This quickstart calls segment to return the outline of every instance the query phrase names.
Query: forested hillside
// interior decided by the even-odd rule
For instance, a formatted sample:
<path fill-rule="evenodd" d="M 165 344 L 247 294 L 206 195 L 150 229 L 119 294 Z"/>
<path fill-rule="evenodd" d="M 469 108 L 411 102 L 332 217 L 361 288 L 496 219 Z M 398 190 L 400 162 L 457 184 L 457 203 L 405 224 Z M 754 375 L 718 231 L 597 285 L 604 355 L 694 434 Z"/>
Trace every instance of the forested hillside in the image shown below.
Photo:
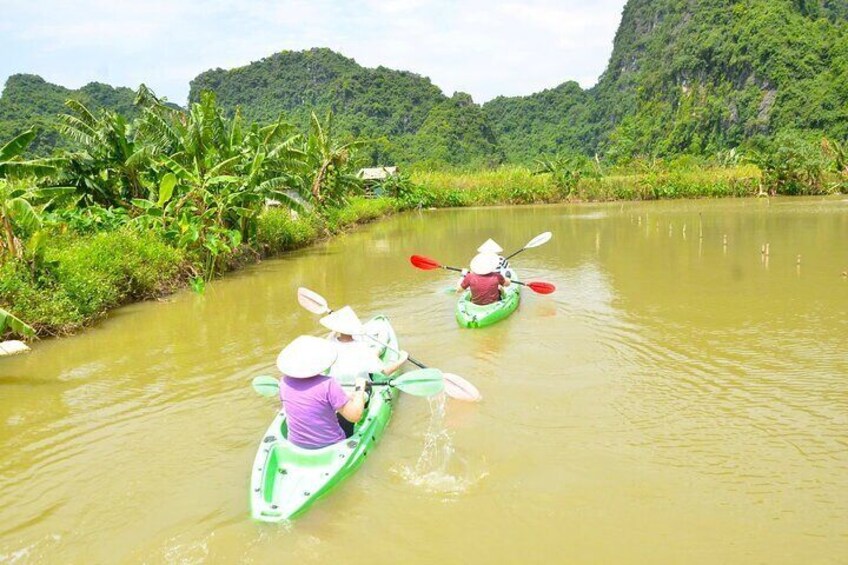
<path fill-rule="evenodd" d="M 191 81 L 190 101 L 198 101 L 201 91 L 214 90 L 221 107 L 232 116 L 238 107 L 246 119 L 268 124 L 282 115 L 300 130 L 308 128 L 310 113 L 334 112 L 334 130 L 343 138 L 368 140 L 363 160 L 373 164 L 398 163 L 474 168 L 506 162 L 529 163 L 540 157 L 580 153 L 619 162 L 638 155 L 664 157 L 682 154 L 713 156 L 720 150 L 755 144 L 785 131 L 787 136 L 847 140 L 848 129 L 848 0 L 630 0 L 625 7 L 608 66 L 595 87 L 584 91 L 574 81 L 525 97 L 498 97 L 480 107 L 462 92 L 449 97 L 424 76 L 380 67 L 371 70 L 329 49 L 281 52 L 241 68 L 208 70 Z M 104 107 L 132 116 L 132 91 L 94 83 L 75 91 L 52 85 L 33 75 L 10 76 L 0 101 L 0 141 L 34 124 L 43 129 L 33 148 L 41 155 L 62 143 L 52 125 L 66 98 L 77 98 L 93 109 Z"/>
<path fill-rule="evenodd" d="M 575 82 L 567 82 L 555 88 L 524 97 L 499 97 L 483 105 L 485 115 L 495 132 L 508 160 L 512 162 L 528 162 L 542 155 L 552 155 L 563 152 L 584 152 L 594 144 L 595 140 L 589 125 L 592 111 L 591 97 Z"/>
<path fill-rule="evenodd" d="M 284 114 L 287 120 L 302 128 L 308 127 L 311 111 L 322 114 L 332 109 L 338 134 L 365 138 L 374 141 L 374 163 L 387 162 L 437 161 L 443 164 L 483 165 L 494 164 L 501 160 L 500 149 L 478 106 L 466 94 L 449 98 L 428 79 L 413 73 L 380 67 L 371 69 L 360 66 L 353 60 L 327 49 L 313 49 L 302 52 L 284 51 L 247 66 L 230 70 L 216 69 L 201 74 L 191 82 L 190 100 L 196 101 L 202 91 L 214 91 L 221 106 L 232 112 L 239 106 L 246 119 L 268 122 Z"/>
<path fill-rule="evenodd" d="M 37 75 L 18 74 L 8 77 L 0 101 L 0 145 L 28 128 L 35 126 L 41 132 L 30 148 L 31 153 L 38 155 L 46 155 L 52 153 L 53 149 L 67 147 L 70 142 L 58 134 L 56 127 L 58 114 L 66 112 L 65 102 L 69 99 L 78 100 L 91 109 L 96 110 L 103 108 L 113 110 L 127 117 L 136 116 L 136 110 L 133 105 L 134 93 L 130 88 L 116 88 L 100 83 L 92 82 L 77 90 L 73 90 L 49 83 Z"/>
<path fill-rule="evenodd" d="M 816 129 L 843 140 L 848 133 L 848 37 L 847 0 L 701 0 L 696 3 L 685 0 L 630 0 L 625 9 L 608 68 L 593 91 L 597 105 L 594 114 L 600 148 L 607 147 L 621 153 L 648 152 L 661 155 L 709 152 L 741 144 L 751 137 L 787 129 Z"/>
<path fill-rule="evenodd" d="M 629 0 L 624 10 L 609 64 L 596 87 L 584 93 L 570 83 L 529 97 L 495 99 L 483 107 L 510 160 L 525 160 L 541 154 L 575 149 L 614 158 L 642 154 L 664 156 L 686 153 L 707 155 L 785 130 L 813 130 L 812 135 L 826 134 L 840 140 L 848 136 L 848 0 Z"/>

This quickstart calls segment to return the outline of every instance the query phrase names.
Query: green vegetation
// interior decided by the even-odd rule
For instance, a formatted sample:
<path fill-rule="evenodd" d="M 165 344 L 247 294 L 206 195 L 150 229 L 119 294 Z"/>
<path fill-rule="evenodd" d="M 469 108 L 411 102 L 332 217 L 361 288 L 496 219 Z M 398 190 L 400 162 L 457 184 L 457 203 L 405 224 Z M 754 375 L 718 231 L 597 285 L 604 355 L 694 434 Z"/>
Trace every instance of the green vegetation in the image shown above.
<path fill-rule="evenodd" d="M 760 193 L 761 171 L 752 165 L 729 168 L 698 166 L 685 169 L 658 163 L 653 170 L 640 173 L 614 171 L 604 176 L 589 175 L 563 184 L 554 172 L 543 172 L 519 166 L 508 166 L 489 171 L 474 173 L 457 173 L 445 171 L 422 172 L 412 175 L 413 182 L 427 188 L 424 192 L 430 196 L 423 206 L 458 206 L 542 203 L 568 201 L 646 200 L 666 198 L 734 197 L 755 196 Z"/>
<path fill-rule="evenodd" d="M 783 131 L 807 130 L 843 141 L 848 133 L 848 19 L 848 1 L 839 0 L 704 0 L 694 3 L 684 0 L 630 0 L 625 7 L 609 64 L 595 88 L 582 92 L 574 82 L 526 97 L 496 99 L 484 105 L 485 112 L 510 161 L 526 163 L 541 156 L 565 152 L 599 154 L 607 161 L 620 162 L 636 156 L 670 157 L 681 154 L 711 156 L 720 151 L 738 147 L 745 151 L 762 137 L 770 138 Z"/>
<path fill-rule="evenodd" d="M 0 102 L 0 184 L 0 333 L 55 335 L 75 330 L 118 304 L 159 295 L 186 284 L 201 293 L 210 279 L 249 260 L 299 247 L 362 222 L 407 208 L 625 199 L 824 194 L 848 189 L 848 0 L 628 0 L 608 68 L 594 88 L 584 91 L 573 81 L 527 97 L 497 98 L 480 107 L 464 92 L 447 97 L 425 77 L 384 68 L 368 69 L 327 49 L 280 53 L 239 69 L 207 71 L 192 81 L 189 107 L 183 109 L 160 100 L 143 85 L 136 92 L 94 83 L 72 92 L 27 74 L 9 77 Z M 400 163 L 404 173 L 365 187 L 355 174 L 360 166 Z"/>
<path fill-rule="evenodd" d="M 311 113 L 334 112 L 339 135 L 344 138 L 368 140 L 370 146 L 364 155 L 367 164 L 379 165 L 394 162 L 409 163 L 423 161 L 440 166 L 451 165 L 474 166 L 500 163 L 503 157 L 488 123 L 469 95 L 460 93 L 448 98 L 426 78 L 412 73 L 383 68 L 368 69 L 347 58 L 328 49 L 313 49 L 301 52 L 284 51 L 247 66 L 231 70 L 216 69 L 205 72 L 191 82 L 190 100 L 197 101 L 205 90 L 215 92 L 221 105 L 232 115 L 238 107 L 247 119 L 265 123 L 276 119 L 282 113 L 298 128 L 308 128 Z"/>
<path fill-rule="evenodd" d="M 673 157 L 684 153 L 708 159 L 733 148 L 748 154 L 781 133 L 794 132 L 844 142 L 848 136 L 848 4 L 846 0 L 631 0 L 625 6 L 608 67 L 595 87 L 584 91 L 574 81 L 525 97 L 496 98 L 479 107 L 463 92 L 448 97 L 423 76 L 381 67 L 370 69 L 327 49 L 281 52 L 238 69 L 205 71 L 191 82 L 190 103 L 201 103 L 202 92 L 214 92 L 225 115 L 264 125 L 277 122 L 281 114 L 300 132 L 311 127 L 311 115 L 335 114 L 335 130 L 342 144 L 358 139 L 368 145 L 361 154 L 364 164 L 381 165 L 396 163 L 427 169 L 473 169 L 509 163 L 530 166 L 534 161 L 579 154 L 617 165 L 637 157 Z M 9 79 L 0 101 L 0 139 L 8 139 L 35 125 L 43 131 L 31 148 L 41 156 L 54 147 L 78 149 L 75 141 L 52 128 L 66 98 L 76 99 L 90 109 L 107 108 L 131 122 L 138 114 L 131 92 L 94 83 L 73 92 L 28 75 L 15 75 Z"/>
<path fill-rule="evenodd" d="M 334 133 L 332 113 L 322 120 L 312 114 L 308 131 L 301 133 L 281 119 L 269 125 L 249 124 L 238 114 L 228 118 L 209 92 L 185 112 L 162 103 L 143 86 L 134 97 L 136 118 L 130 121 L 112 110 L 93 111 L 74 98 L 67 102 L 68 113 L 59 116 L 59 132 L 76 148 L 49 159 L 25 159 L 25 150 L 36 134 L 25 131 L 0 148 L 0 305 L 3 330 L 23 334 L 26 321 L 42 336 L 69 332 L 127 301 L 160 295 L 188 282 L 199 292 L 210 278 L 255 257 L 290 249 L 400 208 L 397 200 L 357 198 L 363 187 L 356 177 L 355 151 L 360 142 L 339 142 Z"/>
<path fill-rule="evenodd" d="M 58 115 L 65 111 L 65 102 L 70 99 L 77 100 L 92 110 L 109 109 L 128 118 L 134 117 L 136 112 L 133 104 L 134 92 L 127 88 L 115 88 L 99 83 L 91 83 L 77 90 L 72 90 L 46 82 L 40 77 L 33 75 L 18 74 L 8 77 L 0 101 L 0 140 L 8 140 L 32 128 L 40 134 L 29 147 L 30 155 L 47 156 L 56 148 L 67 149 L 73 146 L 72 141 L 60 135 L 56 128 Z"/>

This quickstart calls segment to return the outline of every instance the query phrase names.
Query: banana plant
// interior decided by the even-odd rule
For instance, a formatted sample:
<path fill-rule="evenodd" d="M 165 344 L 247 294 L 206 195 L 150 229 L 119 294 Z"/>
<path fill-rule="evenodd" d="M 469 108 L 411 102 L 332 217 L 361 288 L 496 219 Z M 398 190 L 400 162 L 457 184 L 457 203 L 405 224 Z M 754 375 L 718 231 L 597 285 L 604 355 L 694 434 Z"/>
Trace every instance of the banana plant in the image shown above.
<path fill-rule="evenodd" d="M 355 141 L 341 144 L 333 135 L 333 114 L 329 111 L 323 124 L 312 111 L 310 130 L 305 149 L 307 166 L 311 177 L 310 195 L 316 206 L 320 209 L 330 205 L 339 205 L 344 203 L 348 194 L 361 189 L 361 183 L 352 170 L 352 157 L 355 150 L 363 145 L 364 141 Z"/>
<path fill-rule="evenodd" d="M 24 247 L 21 241 L 27 234 L 35 234 L 42 226 L 42 218 L 44 210 L 58 197 L 73 191 L 73 187 L 59 187 L 39 188 L 29 181 L 11 181 L 0 178 L 0 228 L 2 228 L 2 238 L 0 238 L 0 258 L 13 257 L 19 259 L 23 258 Z"/>
<path fill-rule="evenodd" d="M 21 156 L 37 135 L 36 130 L 31 129 L 21 133 L 0 148 L 0 178 L 21 178 L 33 176 L 38 177 L 46 176 L 56 172 L 56 160 L 39 159 L 33 160 L 24 160 Z"/>
<path fill-rule="evenodd" d="M 3 232 L 2 243 L 0 247 L 0 256 L 5 258 L 14 257 L 19 259 L 23 257 L 23 246 L 19 237 L 21 231 L 33 232 L 41 227 L 42 222 L 41 217 L 31 201 L 37 198 L 36 189 L 30 185 L 26 184 L 11 183 L 5 180 L 0 180 L 0 222 Z"/>
<path fill-rule="evenodd" d="M 834 171 L 840 174 L 844 175 L 848 174 L 848 145 L 841 143 L 837 140 L 833 140 L 826 138 L 822 138 L 821 145 L 823 153 L 829 157 L 831 161 L 831 166 Z"/>
<path fill-rule="evenodd" d="M 96 203 L 108 206 L 126 206 L 131 199 L 147 195 L 148 189 L 144 181 L 144 174 L 151 162 L 153 155 L 152 147 L 138 141 L 134 127 L 120 115 L 111 111 L 103 111 L 96 117 L 81 101 L 67 100 L 66 105 L 72 113 L 59 115 L 59 131 L 81 148 L 67 156 L 68 161 L 61 183 L 75 186 L 87 204 Z"/>
<path fill-rule="evenodd" d="M 8 311 L 0 307 L 0 336 L 9 330 L 26 337 L 35 337 L 35 330 L 28 324 Z"/>

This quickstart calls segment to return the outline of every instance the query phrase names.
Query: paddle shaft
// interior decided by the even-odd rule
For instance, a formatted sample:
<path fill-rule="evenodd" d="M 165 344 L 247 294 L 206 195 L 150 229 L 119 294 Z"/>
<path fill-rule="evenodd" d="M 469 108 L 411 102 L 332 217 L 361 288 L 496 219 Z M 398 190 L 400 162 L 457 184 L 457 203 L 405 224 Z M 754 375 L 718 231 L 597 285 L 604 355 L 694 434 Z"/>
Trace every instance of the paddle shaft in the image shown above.
<path fill-rule="evenodd" d="M 457 375 L 449 373 L 442 373 L 443 380 L 450 383 L 452 387 L 447 387 L 446 391 L 449 396 L 462 400 L 478 400 L 482 397 L 475 387 Z M 332 312 L 324 298 L 316 293 L 301 287 L 298 291 L 298 298 L 301 305 L 308 310 L 314 313 L 327 314 Z M 428 369 L 425 365 L 407 354 L 407 360 L 423 370 Z M 371 340 L 399 354 L 399 351 L 383 343 L 375 337 L 365 333 Z M 461 392 L 455 392 L 458 388 Z"/>
<path fill-rule="evenodd" d="M 383 343 L 375 337 L 369 334 L 365 334 L 369 339 L 382 346 L 399 355 L 401 353 L 387 344 Z M 424 364 L 412 357 L 408 355 L 407 360 L 422 369 L 428 368 Z"/>
<path fill-rule="evenodd" d="M 527 249 L 528 248 L 523 248 L 519 250 L 506 257 L 505 256 L 505 261 L 507 261 L 513 257 L 517 255 Z"/>

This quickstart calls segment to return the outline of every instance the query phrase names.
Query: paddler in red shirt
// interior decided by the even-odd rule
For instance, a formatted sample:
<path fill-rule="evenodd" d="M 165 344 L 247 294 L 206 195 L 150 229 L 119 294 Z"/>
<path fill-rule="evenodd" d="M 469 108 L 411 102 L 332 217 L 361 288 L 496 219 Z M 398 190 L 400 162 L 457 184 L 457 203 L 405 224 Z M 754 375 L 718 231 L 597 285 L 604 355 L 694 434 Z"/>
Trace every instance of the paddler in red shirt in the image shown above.
<path fill-rule="evenodd" d="M 484 253 L 477 254 L 471 261 L 469 273 L 463 276 L 458 285 L 457 293 L 470 288 L 472 302 L 477 305 L 485 305 L 494 303 L 501 299 L 500 288 L 509 286 L 510 281 L 497 271 L 501 259 L 496 253 Z"/>

